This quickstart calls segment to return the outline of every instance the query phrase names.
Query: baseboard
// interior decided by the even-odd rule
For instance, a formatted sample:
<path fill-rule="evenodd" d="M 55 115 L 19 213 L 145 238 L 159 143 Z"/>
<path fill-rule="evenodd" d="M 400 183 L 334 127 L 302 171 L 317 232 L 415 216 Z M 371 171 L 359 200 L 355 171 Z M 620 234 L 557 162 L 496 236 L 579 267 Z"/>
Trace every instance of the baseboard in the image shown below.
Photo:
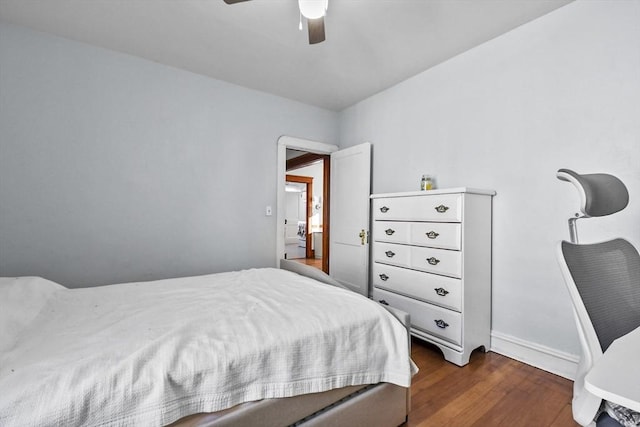
<path fill-rule="evenodd" d="M 575 380 L 575 374 L 577 370 L 579 356 L 563 352 L 538 344 L 527 341 L 492 330 L 491 337 L 491 351 L 495 352 L 535 367 L 571 380 Z"/>

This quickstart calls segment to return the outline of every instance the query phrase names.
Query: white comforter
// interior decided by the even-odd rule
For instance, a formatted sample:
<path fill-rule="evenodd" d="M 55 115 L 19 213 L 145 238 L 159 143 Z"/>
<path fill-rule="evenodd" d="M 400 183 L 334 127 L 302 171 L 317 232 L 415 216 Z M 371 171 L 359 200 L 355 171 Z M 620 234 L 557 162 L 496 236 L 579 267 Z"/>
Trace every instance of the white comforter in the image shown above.
<path fill-rule="evenodd" d="M 379 305 L 359 295 L 279 269 L 254 269 L 204 276 L 78 289 L 68 289 L 47 283 L 45 292 L 36 293 L 26 316 L 16 304 L 18 283 L 7 279 L 0 281 L 0 319 L 5 326 L 0 335 L 0 426 L 91 425 L 164 425 L 192 413 L 217 411 L 247 401 L 323 391 L 344 386 L 386 382 L 409 387 L 411 372 L 406 331 L 401 324 Z"/>

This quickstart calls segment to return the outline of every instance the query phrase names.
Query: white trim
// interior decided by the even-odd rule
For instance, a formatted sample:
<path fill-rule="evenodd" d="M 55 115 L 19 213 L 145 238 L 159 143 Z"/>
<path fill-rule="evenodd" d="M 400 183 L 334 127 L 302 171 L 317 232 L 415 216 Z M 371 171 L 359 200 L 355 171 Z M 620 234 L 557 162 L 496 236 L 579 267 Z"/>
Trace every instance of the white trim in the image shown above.
<path fill-rule="evenodd" d="M 411 191 L 407 192 L 385 193 L 371 195 L 370 199 L 397 197 L 418 196 L 422 196 L 446 194 L 462 193 L 495 196 L 497 191 L 464 187 L 457 187 L 455 188 L 438 189 L 423 191 Z"/>
<path fill-rule="evenodd" d="M 491 351 L 495 352 L 535 367 L 571 380 L 575 380 L 575 376 L 578 366 L 579 356 L 567 353 L 538 344 L 495 331 L 492 331 Z"/>
<path fill-rule="evenodd" d="M 338 150 L 340 148 L 336 145 L 300 138 L 284 135 L 278 138 L 278 145 L 293 149 L 319 154 L 329 154 Z"/>
<path fill-rule="evenodd" d="M 279 266 L 280 259 L 284 257 L 285 250 L 284 233 L 284 228 L 285 214 L 284 210 L 285 202 L 286 149 L 289 148 L 319 154 L 330 154 L 333 152 L 338 151 L 339 147 L 335 145 L 299 138 L 283 135 L 278 139 L 277 148 L 277 182 L 276 227 L 276 266 Z"/>

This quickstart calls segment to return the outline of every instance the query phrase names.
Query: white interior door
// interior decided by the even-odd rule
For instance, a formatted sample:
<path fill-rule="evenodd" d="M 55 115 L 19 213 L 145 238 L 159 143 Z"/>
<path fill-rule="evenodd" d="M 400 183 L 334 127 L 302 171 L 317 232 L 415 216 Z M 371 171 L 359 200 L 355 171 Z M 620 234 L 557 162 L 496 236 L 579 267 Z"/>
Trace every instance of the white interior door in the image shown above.
<path fill-rule="evenodd" d="M 369 264 L 369 227 L 371 176 L 371 143 L 364 143 L 331 153 L 330 216 L 330 249 L 329 256 L 330 264 L 329 269 L 330 275 L 352 290 L 369 297 L 369 282 L 368 278 Z"/>
<path fill-rule="evenodd" d="M 298 223 L 300 219 L 299 213 L 300 209 L 300 192 L 286 192 L 286 206 L 285 229 L 285 245 L 298 244 Z"/>

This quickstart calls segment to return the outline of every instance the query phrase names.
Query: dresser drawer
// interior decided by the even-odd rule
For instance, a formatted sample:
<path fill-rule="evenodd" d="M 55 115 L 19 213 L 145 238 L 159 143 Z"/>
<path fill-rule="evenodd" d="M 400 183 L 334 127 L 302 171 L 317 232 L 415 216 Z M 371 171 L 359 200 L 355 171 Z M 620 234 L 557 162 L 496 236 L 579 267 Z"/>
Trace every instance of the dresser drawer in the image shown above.
<path fill-rule="evenodd" d="M 443 194 L 439 195 L 429 195 L 414 197 L 399 197 L 381 198 L 373 199 L 373 219 L 378 220 L 421 221 L 452 222 L 460 222 L 462 219 L 462 196 L 459 194 Z"/>
<path fill-rule="evenodd" d="M 402 243 L 407 244 L 410 240 L 412 223 L 407 222 L 385 221 L 374 221 L 373 226 L 373 234 L 375 241 L 383 242 Z"/>
<path fill-rule="evenodd" d="M 419 329 L 456 345 L 462 345 L 462 314 L 420 301 L 392 293 L 378 288 L 373 288 L 373 299 L 383 304 L 387 304 L 410 314 L 412 327 Z"/>
<path fill-rule="evenodd" d="M 457 250 L 461 250 L 461 224 L 457 223 L 418 222 L 413 222 L 410 227 L 409 243 L 415 245 L 446 249 Z"/>
<path fill-rule="evenodd" d="M 409 296 L 447 308 L 460 312 L 462 305 L 462 289 L 461 280 L 433 274 L 386 265 L 378 263 L 374 263 L 373 268 L 373 284 L 374 286 Z"/>
<path fill-rule="evenodd" d="M 373 261 L 405 267 L 410 267 L 411 259 L 411 253 L 412 247 L 410 246 L 395 244 L 391 243 L 373 242 Z"/>
<path fill-rule="evenodd" d="M 410 254 L 409 267 L 415 269 L 458 278 L 462 278 L 462 253 L 457 251 L 446 250 L 431 248 L 415 247 L 411 247 Z"/>

